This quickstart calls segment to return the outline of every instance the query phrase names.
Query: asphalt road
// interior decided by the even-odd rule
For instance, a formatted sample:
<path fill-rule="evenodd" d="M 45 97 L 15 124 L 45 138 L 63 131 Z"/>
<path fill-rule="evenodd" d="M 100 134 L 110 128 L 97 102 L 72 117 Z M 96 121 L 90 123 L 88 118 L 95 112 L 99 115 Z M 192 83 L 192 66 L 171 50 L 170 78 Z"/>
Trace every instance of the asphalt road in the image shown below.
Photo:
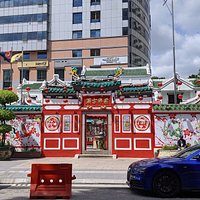
<path fill-rule="evenodd" d="M 71 199 L 74 200 L 113 200 L 111 199 L 118 200 L 152 200 L 157 199 L 155 200 L 159 200 L 162 198 L 158 198 L 139 192 L 141 193 L 132 192 L 127 186 L 121 185 L 107 185 L 103 184 L 101 185 L 97 185 L 91 184 L 93 185 L 74 185 L 72 189 L 72 195 Z M 27 185 L 22 185 L 19 184 L 15 185 L 0 185 L 0 200 L 28 200 L 29 198 L 29 186 Z M 200 193 L 183 193 L 180 197 L 174 198 L 177 200 L 196 200 L 200 198 Z"/>

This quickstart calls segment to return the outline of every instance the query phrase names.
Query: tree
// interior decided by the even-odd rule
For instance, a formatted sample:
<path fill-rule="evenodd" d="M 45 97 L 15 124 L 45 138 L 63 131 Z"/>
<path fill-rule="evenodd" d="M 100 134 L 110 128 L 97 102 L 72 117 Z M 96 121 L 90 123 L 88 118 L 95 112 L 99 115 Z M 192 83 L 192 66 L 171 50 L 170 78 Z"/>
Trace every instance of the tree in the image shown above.
<path fill-rule="evenodd" d="M 15 114 L 11 111 L 6 108 L 6 105 L 16 101 L 18 100 L 18 96 L 13 92 L 8 90 L 0 90 L 0 104 L 2 105 L 0 109 L 0 127 L 1 141 L 1 145 L 4 146 L 5 144 L 5 137 L 6 133 L 10 132 L 12 130 L 12 126 L 5 123 L 9 120 L 11 120 L 15 118 Z"/>

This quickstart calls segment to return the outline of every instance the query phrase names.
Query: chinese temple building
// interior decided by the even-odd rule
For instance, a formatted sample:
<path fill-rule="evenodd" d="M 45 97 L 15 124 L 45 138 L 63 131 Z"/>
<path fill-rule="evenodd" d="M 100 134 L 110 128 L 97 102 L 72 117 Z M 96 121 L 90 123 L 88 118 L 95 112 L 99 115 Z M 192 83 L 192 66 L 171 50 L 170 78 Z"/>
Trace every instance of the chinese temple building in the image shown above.
<path fill-rule="evenodd" d="M 54 75 L 54 79 L 48 82 L 44 82 L 41 87 L 43 98 L 43 114 L 44 124 L 41 136 L 41 143 L 44 156 L 74 156 L 78 154 L 94 154 L 94 153 L 110 155 L 116 155 L 120 157 L 153 157 L 153 142 L 151 110 L 152 110 L 152 90 L 148 83 L 128 84 L 122 84 L 120 77 L 121 73 L 128 74 L 133 71 L 129 69 L 124 69 L 120 68 L 108 71 L 102 70 L 100 74 L 108 74 L 104 77 L 97 76 L 99 70 L 90 71 L 79 77 L 76 73 L 76 69 L 72 69 L 73 80 L 69 85 L 59 79 L 57 75 Z M 88 79 L 87 73 L 93 77 Z"/>

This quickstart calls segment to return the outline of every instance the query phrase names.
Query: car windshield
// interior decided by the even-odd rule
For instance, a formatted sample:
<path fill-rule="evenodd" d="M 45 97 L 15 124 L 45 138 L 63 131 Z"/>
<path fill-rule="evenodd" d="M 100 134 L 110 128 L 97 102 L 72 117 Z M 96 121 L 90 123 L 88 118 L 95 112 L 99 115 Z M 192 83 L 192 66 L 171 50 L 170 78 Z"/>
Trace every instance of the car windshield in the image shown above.
<path fill-rule="evenodd" d="M 194 153 L 200 149 L 200 146 L 199 145 L 197 146 L 190 147 L 179 152 L 172 157 L 179 158 L 186 158 Z"/>

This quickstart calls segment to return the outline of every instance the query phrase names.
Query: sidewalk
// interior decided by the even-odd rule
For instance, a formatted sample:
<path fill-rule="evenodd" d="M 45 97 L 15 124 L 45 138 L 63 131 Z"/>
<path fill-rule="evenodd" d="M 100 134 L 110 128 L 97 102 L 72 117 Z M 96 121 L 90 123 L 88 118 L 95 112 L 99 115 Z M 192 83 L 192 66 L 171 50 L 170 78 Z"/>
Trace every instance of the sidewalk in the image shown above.
<path fill-rule="evenodd" d="M 72 174 L 76 176 L 76 180 L 73 181 L 73 184 L 125 184 L 126 180 L 126 172 L 129 165 L 134 162 L 140 159 L 126 158 L 113 159 L 111 158 L 78 158 L 80 159 L 72 158 L 41 158 L 37 159 L 12 159 L 8 161 L 0 161 L 0 184 L 30 184 L 30 178 L 26 175 L 31 172 L 31 164 L 42 163 L 68 163 L 72 164 L 73 171 Z"/>

